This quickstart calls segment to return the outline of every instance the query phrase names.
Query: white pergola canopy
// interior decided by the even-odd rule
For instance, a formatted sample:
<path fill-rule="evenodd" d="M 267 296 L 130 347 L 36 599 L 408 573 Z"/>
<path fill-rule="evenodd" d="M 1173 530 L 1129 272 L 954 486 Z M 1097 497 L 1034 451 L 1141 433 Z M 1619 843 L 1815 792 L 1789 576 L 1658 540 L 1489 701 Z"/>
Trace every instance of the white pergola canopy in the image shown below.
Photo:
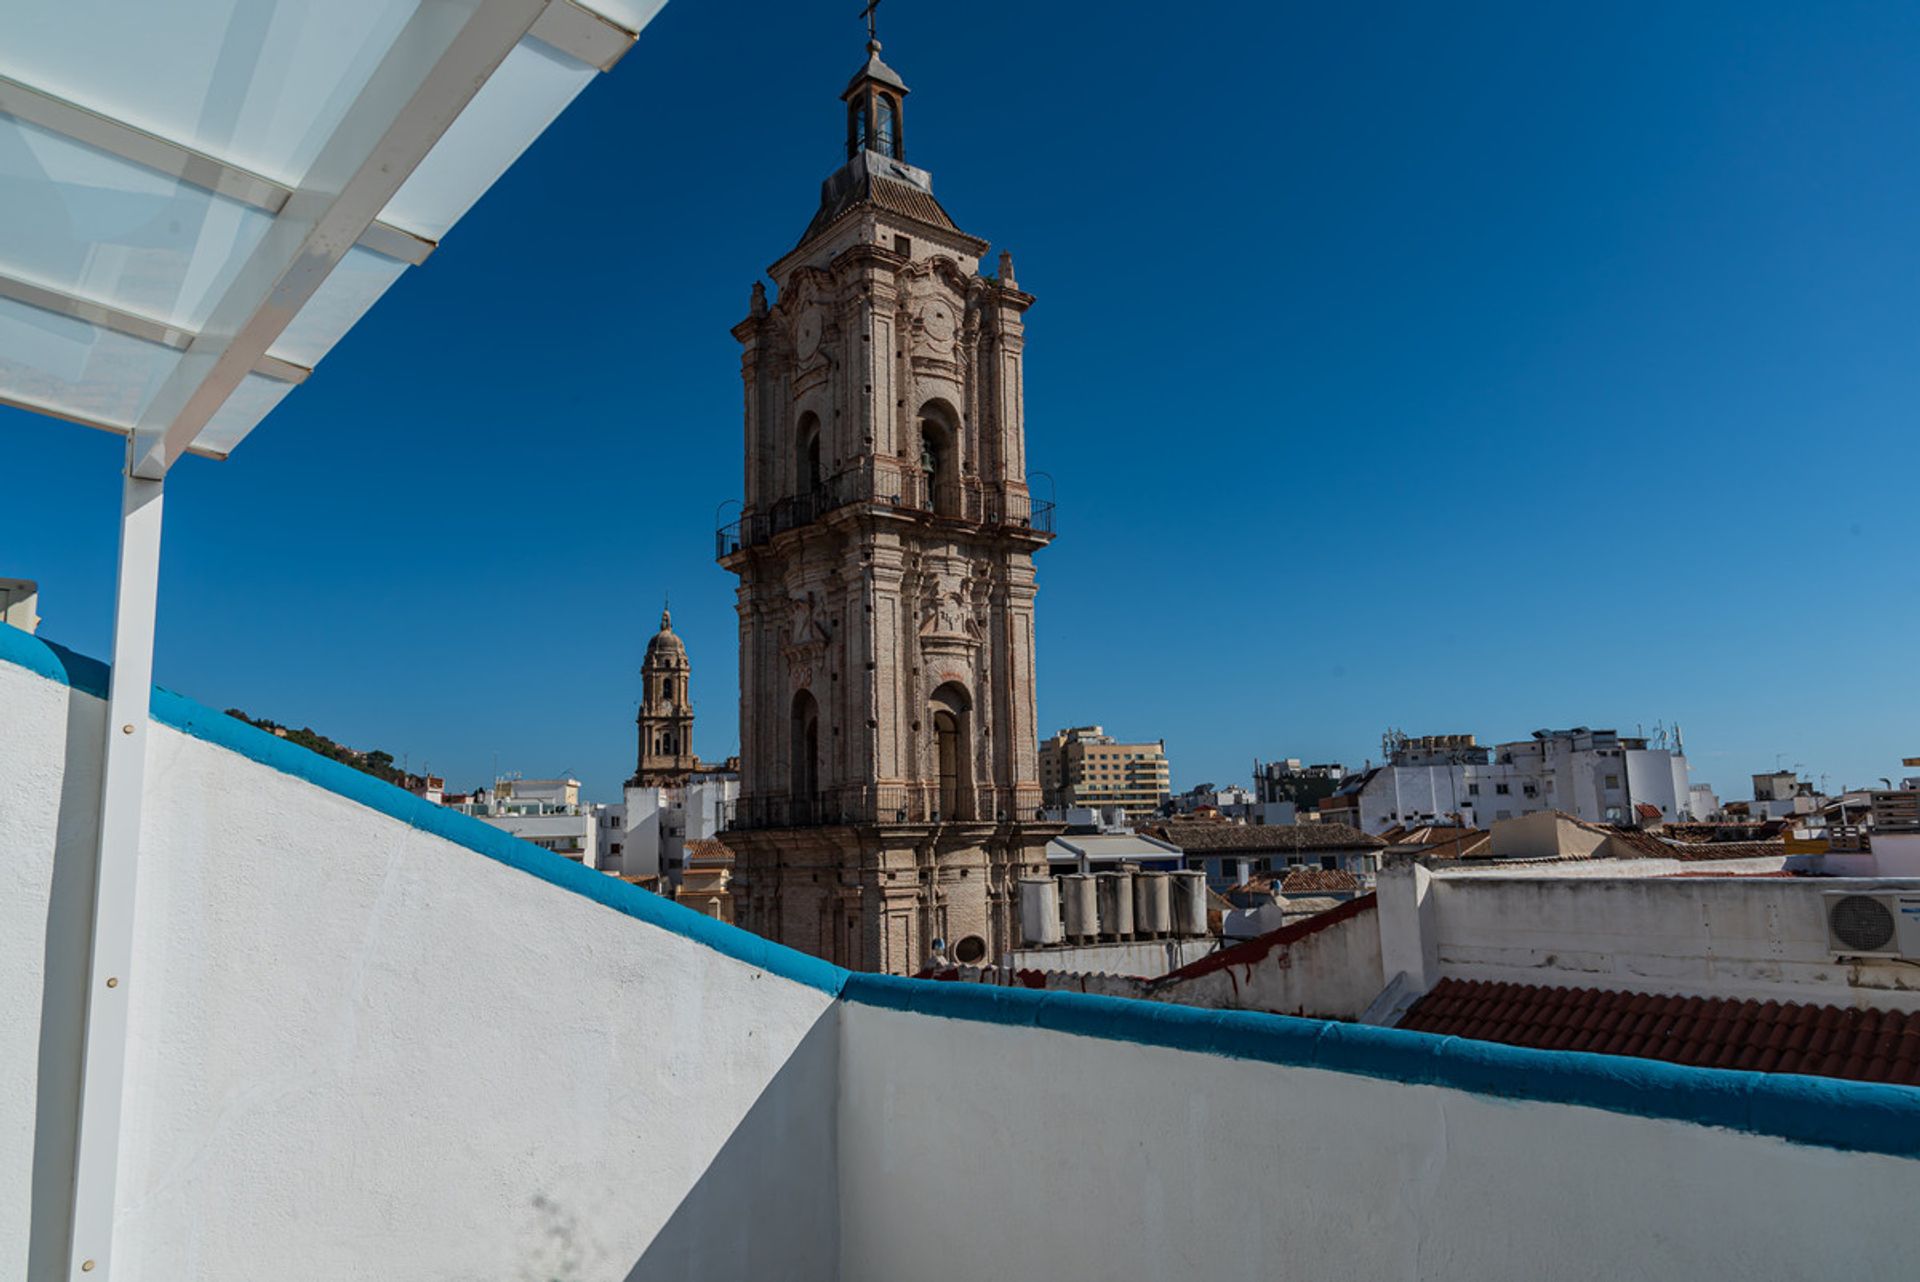
<path fill-rule="evenodd" d="M 665 0 L 0 0 L 0 402 L 128 436 L 108 703 L 66 1277 L 111 1276 L 129 1001 L 141 972 L 133 947 L 164 477 L 186 452 L 225 458 L 411 265 L 416 265 L 588 82 L 619 59 Z"/>
<path fill-rule="evenodd" d="M 156 478 L 184 451 L 224 458 L 410 265 L 415 265 L 591 79 L 621 56 L 664 0 L 10 0 L 0 45 L 0 336 L 0 401 L 138 438 L 137 474 Z"/>

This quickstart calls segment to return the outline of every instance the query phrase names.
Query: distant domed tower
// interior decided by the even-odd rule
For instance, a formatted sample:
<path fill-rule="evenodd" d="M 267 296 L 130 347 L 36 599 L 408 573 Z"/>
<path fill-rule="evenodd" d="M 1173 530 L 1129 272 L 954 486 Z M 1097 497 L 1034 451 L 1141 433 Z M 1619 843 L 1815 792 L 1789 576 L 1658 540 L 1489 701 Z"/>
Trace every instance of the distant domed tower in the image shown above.
<path fill-rule="evenodd" d="M 660 630 L 649 641 L 642 666 L 642 694 L 638 716 L 638 765 L 631 783 L 642 786 L 660 786 L 681 783 L 699 764 L 692 750 L 693 714 L 689 695 L 690 665 L 683 641 L 672 631 L 670 612 L 663 609 Z"/>

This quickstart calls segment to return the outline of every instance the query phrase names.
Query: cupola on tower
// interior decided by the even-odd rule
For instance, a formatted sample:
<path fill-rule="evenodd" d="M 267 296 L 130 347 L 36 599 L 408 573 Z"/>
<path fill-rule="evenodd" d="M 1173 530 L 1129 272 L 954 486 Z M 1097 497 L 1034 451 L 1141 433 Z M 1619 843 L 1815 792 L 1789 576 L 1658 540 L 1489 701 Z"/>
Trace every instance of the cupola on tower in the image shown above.
<path fill-rule="evenodd" d="M 917 970 L 938 937 L 963 961 L 995 959 L 1015 942 L 1018 876 L 1045 872 L 1044 844 L 1059 829 L 1039 823 L 1032 554 L 1051 539 L 1052 509 L 1028 493 L 1022 401 L 1023 315 L 1034 300 L 1018 288 L 1007 253 L 994 276 L 979 271 L 987 243 L 960 230 L 934 195 L 931 174 L 906 162 L 906 85 L 870 38 L 866 60 L 844 91 L 847 160 L 823 182 L 819 206 L 796 247 L 769 268 L 776 294 L 754 285 L 749 316 L 737 326 L 745 394 L 745 484 L 740 520 L 720 531 L 719 562 L 740 577 L 742 797 L 726 841 L 736 852 L 736 921 L 760 933 L 848 966 L 897 972 Z"/>

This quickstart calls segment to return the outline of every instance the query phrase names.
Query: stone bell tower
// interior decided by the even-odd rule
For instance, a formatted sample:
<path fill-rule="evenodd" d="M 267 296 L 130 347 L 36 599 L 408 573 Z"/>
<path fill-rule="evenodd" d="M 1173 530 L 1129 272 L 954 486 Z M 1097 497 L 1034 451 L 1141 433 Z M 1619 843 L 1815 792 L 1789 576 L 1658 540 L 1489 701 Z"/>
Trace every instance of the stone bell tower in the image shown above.
<path fill-rule="evenodd" d="M 692 750 L 693 712 L 690 697 L 690 664 L 683 641 L 672 631 L 670 612 L 663 608 L 659 632 L 649 641 L 641 669 L 642 693 L 637 717 L 638 755 L 636 772 L 630 783 L 641 787 L 680 784 L 700 765 Z"/>
<path fill-rule="evenodd" d="M 1052 539 L 1052 505 L 1033 500 L 1026 484 L 1022 398 L 1023 316 L 1033 299 L 1016 286 L 1010 254 L 1000 254 L 997 277 L 978 270 L 988 244 L 959 230 L 933 194 L 930 174 L 906 162 L 903 83 L 873 42 L 846 91 L 846 162 L 823 182 L 819 207 L 797 246 L 769 268 L 778 301 L 754 284 L 749 316 L 737 326 L 745 391 L 745 490 L 740 521 L 720 531 L 719 563 L 739 576 L 742 795 L 726 840 L 735 851 L 736 921 L 764 935 L 851 967 L 908 974 L 925 964 L 933 940 L 946 939 L 955 960 L 991 962 L 1017 943 L 1017 878 L 1045 872 L 1045 844 L 1060 828 L 1039 823 L 1032 554 Z"/>

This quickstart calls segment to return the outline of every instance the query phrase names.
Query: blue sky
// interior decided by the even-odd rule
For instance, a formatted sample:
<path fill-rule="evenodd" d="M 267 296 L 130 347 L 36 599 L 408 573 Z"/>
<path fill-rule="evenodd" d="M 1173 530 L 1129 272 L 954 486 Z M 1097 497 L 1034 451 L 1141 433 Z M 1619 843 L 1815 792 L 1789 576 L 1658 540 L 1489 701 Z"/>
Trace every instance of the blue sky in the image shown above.
<path fill-rule="evenodd" d="M 1920 6 L 1879 3 L 1263 6 L 890 3 L 881 10 L 886 57 L 909 81 L 907 144 L 959 224 L 1015 253 L 1028 314 L 1029 462 L 1058 483 L 1060 539 L 1038 559 L 1042 727 L 1098 721 L 1122 737 L 1166 738 L 1177 785 L 1245 778 L 1255 755 L 1362 761 L 1387 727 L 1506 739 L 1546 726 L 1683 724 L 1696 773 L 1732 796 L 1776 761 L 1859 785 L 1920 751 L 1913 640 L 1920 627 L 1920 236 Z M 638 661 L 667 592 L 694 662 L 698 751 L 717 758 L 737 749 L 735 580 L 712 563 L 714 509 L 740 490 L 737 322 L 757 273 L 794 244 L 842 150 L 839 90 L 862 59 L 858 4 L 672 2 L 621 66 L 594 86 L 226 464 L 187 459 L 170 480 L 157 675 L 180 692 L 388 751 L 469 787 L 500 771 L 574 774 L 605 800 L 632 769 Z M 11 484 L 0 507 L 0 572 L 40 579 L 45 635 L 99 655 L 108 649 L 120 441 L 3 409 Z"/>

